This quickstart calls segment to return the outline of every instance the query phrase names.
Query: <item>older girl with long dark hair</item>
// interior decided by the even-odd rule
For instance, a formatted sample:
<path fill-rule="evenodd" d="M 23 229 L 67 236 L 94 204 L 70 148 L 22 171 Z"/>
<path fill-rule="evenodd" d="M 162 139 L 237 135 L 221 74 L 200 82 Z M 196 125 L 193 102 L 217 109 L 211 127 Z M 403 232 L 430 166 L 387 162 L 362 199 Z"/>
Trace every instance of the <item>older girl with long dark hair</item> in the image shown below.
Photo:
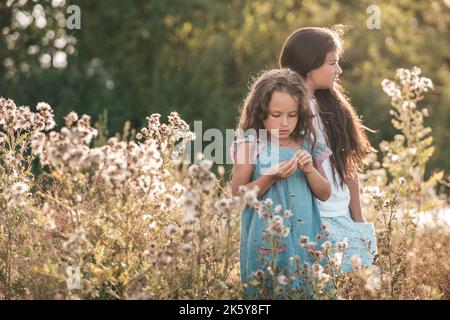
<path fill-rule="evenodd" d="M 353 262 L 358 264 L 360 259 L 362 265 L 367 266 L 372 264 L 377 247 L 373 224 L 365 222 L 361 209 L 357 171 L 363 167 L 363 159 L 372 149 L 366 135 L 368 129 L 364 126 L 347 96 L 338 82 L 338 78 L 342 71 L 339 65 L 339 60 L 343 53 L 341 37 L 343 29 L 340 25 L 331 29 L 314 27 L 301 28 L 295 31 L 288 37 L 284 44 L 279 57 L 279 66 L 292 69 L 301 75 L 304 80 L 308 94 L 309 106 L 313 116 L 313 125 L 319 142 L 329 147 L 332 151 L 332 155 L 322 163 L 323 168 L 328 179 L 331 183 L 331 197 L 326 201 L 318 201 L 319 208 L 323 222 L 331 233 L 330 237 L 333 243 L 341 242 L 346 240 L 348 246 L 342 267 L 345 272 L 352 269 L 351 259 L 354 255 Z"/>

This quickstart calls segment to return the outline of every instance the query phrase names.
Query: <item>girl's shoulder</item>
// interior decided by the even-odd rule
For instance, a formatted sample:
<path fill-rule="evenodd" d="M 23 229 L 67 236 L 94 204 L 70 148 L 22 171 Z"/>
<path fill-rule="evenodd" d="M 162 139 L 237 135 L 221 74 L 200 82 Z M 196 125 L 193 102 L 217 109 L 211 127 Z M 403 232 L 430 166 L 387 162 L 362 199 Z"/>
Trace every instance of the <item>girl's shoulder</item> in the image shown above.
<path fill-rule="evenodd" d="M 233 144 L 238 144 L 248 142 L 256 142 L 259 140 L 252 134 L 247 134 L 242 137 L 235 137 L 234 140 Z"/>
<path fill-rule="evenodd" d="M 251 144 L 250 148 L 253 154 L 253 155 L 252 159 L 255 160 L 256 158 L 261 152 L 264 145 L 263 141 L 257 138 L 255 135 L 251 134 L 247 134 L 242 137 L 235 137 L 233 142 L 231 146 L 231 156 L 233 164 L 236 163 L 237 156 L 237 152 L 240 145 L 247 143 Z"/>

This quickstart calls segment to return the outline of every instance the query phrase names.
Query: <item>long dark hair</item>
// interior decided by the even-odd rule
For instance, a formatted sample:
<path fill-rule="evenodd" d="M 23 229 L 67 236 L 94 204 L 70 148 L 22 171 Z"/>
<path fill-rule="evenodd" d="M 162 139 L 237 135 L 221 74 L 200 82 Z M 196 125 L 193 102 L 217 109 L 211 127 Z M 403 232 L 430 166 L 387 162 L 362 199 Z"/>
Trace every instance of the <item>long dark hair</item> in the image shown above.
<path fill-rule="evenodd" d="M 345 180 L 354 178 L 356 171 L 364 166 L 364 157 L 373 150 L 367 138 L 367 131 L 372 131 L 363 125 L 349 99 L 345 94 L 343 89 L 339 84 L 335 84 L 329 89 L 319 89 L 314 92 L 319 108 L 318 112 L 322 120 L 329 145 L 333 153 L 330 159 L 332 165 L 336 170 L 341 182 L 341 187 Z M 345 30 L 345 26 L 337 26 L 331 29 L 312 27 L 298 29 L 291 34 L 283 45 L 279 58 L 279 66 L 292 69 L 299 73 L 305 79 L 309 72 L 323 65 L 329 52 L 336 50 L 339 56 L 343 54 L 341 35 Z"/>
<path fill-rule="evenodd" d="M 305 139 L 311 142 L 314 148 L 315 136 L 312 121 L 312 114 L 308 106 L 307 91 L 302 78 L 298 73 L 287 68 L 274 69 L 264 72 L 251 83 L 249 92 L 246 97 L 241 107 L 237 128 L 242 132 L 252 129 L 256 130 L 256 133 L 259 138 L 259 129 L 265 129 L 263 122 L 269 116 L 269 105 L 273 92 L 277 91 L 286 92 L 296 99 L 298 107 L 298 122 L 291 136 L 296 140 Z M 314 136 L 314 139 L 309 138 Z"/>

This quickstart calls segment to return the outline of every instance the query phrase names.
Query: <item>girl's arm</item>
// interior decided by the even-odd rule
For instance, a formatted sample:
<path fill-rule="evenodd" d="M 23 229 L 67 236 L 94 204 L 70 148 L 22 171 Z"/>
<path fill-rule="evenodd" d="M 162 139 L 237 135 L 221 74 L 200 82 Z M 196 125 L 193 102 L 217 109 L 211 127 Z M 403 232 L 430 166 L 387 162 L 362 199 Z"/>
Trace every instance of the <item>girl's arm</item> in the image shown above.
<path fill-rule="evenodd" d="M 312 192 L 316 198 L 322 201 L 328 200 L 331 194 L 331 185 L 327 179 L 321 164 L 316 164 L 309 173 L 304 171 L 307 180 Z"/>
<path fill-rule="evenodd" d="M 298 167 L 304 173 L 311 190 L 315 197 L 322 201 L 328 200 L 331 194 L 331 186 L 328 180 L 320 163 L 314 162 L 314 166 L 311 155 L 306 151 L 303 150 L 298 152 L 294 158 L 296 158 L 298 162 Z"/>
<path fill-rule="evenodd" d="M 366 222 L 362 214 L 361 204 L 360 199 L 360 195 L 359 180 L 357 174 L 358 173 L 355 173 L 355 177 L 356 178 L 347 180 L 346 183 L 349 189 L 350 195 L 350 199 L 349 208 L 352 219 L 356 222 Z"/>
<path fill-rule="evenodd" d="M 265 193 L 272 185 L 275 182 L 279 179 L 285 179 L 292 175 L 297 169 L 297 162 L 295 158 L 282 162 L 271 167 L 267 172 L 257 179 L 251 182 L 251 179 L 254 168 L 253 157 L 250 156 L 254 154 L 253 151 L 254 146 L 252 142 L 248 142 L 238 145 L 237 150 L 237 159 L 233 167 L 232 182 L 231 181 L 232 195 L 235 196 L 240 196 L 239 187 L 243 186 L 248 190 L 252 190 L 256 185 L 258 188 L 257 197 L 259 197 Z"/>
<path fill-rule="evenodd" d="M 264 175 L 253 181 L 246 183 L 251 180 L 244 179 L 246 169 L 242 168 L 238 168 L 244 165 L 238 165 L 233 168 L 232 191 L 232 196 L 241 196 L 243 192 L 239 192 L 238 190 L 240 186 L 244 186 L 247 190 L 251 190 L 256 186 L 258 187 L 257 196 L 258 198 L 266 192 L 272 185 L 276 180 L 274 176 L 268 175 Z M 250 176 L 251 178 L 251 173 Z"/>
<path fill-rule="evenodd" d="M 252 156 L 254 151 L 254 147 L 255 147 L 253 142 L 240 143 L 242 144 L 237 145 L 236 160 L 233 167 L 231 187 L 233 196 L 239 196 L 243 194 L 237 190 L 240 188 L 238 187 L 245 186 L 248 191 L 256 186 L 259 188 L 257 194 L 258 197 L 265 193 L 272 185 L 276 180 L 273 175 L 264 175 L 252 182 L 251 179 L 254 169 L 254 161 Z"/>

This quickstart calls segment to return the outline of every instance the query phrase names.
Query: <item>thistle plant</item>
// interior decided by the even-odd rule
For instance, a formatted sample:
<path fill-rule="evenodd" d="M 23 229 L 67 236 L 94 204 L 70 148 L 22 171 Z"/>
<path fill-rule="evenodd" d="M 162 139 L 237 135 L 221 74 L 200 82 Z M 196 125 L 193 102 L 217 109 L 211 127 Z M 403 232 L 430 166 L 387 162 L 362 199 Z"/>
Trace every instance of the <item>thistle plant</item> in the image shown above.
<path fill-rule="evenodd" d="M 242 209 L 247 205 L 256 206 L 258 215 L 268 221 L 264 236 L 269 244 L 260 269 L 256 271 L 252 283 L 263 298 L 312 299 L 449 299 L 449 248 L 450 226 L 443 221 L 423 224 L 419 219 L 424 212 L 442 205 L 433 189 L 444 174 L 438 171 L 425 180 L 426 165 L 434 150 L 430 129 L 423 122 L 429 111 L 418 106 L 427 91 L 433 88 L 431 80 L 421 77 L 418 67 L 411 70 L 398 69 L 395 81 L 385 80 L 382 87 L 391 98 L 393 125 L 400 131 L 391 142 L 383 142 L 380 146 L 382 157 L 380 164 L 372 154 L 373 168 L 362 175 L 366 191 L 362 196 L 366 217 L 375 223 L 378 240 L 378 253 L 372 266 L 364 269 L 358 256 L 351 257 L 354 271 L 345 273 L 341 269 L 348 244 L 344 241 L 331 245 L 326 227 L 313 239 L 301 237 L 298 242 L 312 260 L 308 263 L 297 256 L 289 257 L 287 265 L 280 266 L 277 259 L 284 237 L 290 234 L 286 222 L 293 214 L 288 208 L 274 207 L 270 199 L 259 201 L 254 190 L 249 190 L 239 197 L 232 197 L 230 184 L 222 185 L 213 170 L 213 163 L 199 156 L 198 163 L 192 164 L 182 161 L 186 144 L 195 137 L 184 120 L 176 112 L 170 113 L 167 123 L 162 123 L 160 114 L 149 115 L 146 127 L 136 131 L 127 127 L 124 134 L 111 137 L 91 126 L 91 117 L 71 112 L 64 118 L 65 124 L 56 131 L 53 111 L 47 103 L 38 103 L 35 113 L 25 106 L 17 107 L 12 100 L 0 98 L 0 299 L 245 299 L 239 277 L 239 220 Z M 296 280 L 305 285 L 299 290 L 288 289 Z M 38 166 L 39 174 L 33 174 L 33 165 Z M 223 176 L 224 167 L 219 167 L 219 176 Z"/>
<path fill-rule="evenodd" d="M 381 169 L 376 159 L 372 159 L 375 169 L 367 171 L 364 176 L 366 185 L 374 185 L 365 189 L 366 194 L 370 196 L 375 210 L 371 216 L 375 216 L 378 241 L 378 254 L 375 262 L 380 268 L 386 290 L 382 296 L 393 299 L 401 297 L 402 289 L 408 281 L 407 272 L 409 263 L 408 254 L 417 240 L 417 226 L 420 216 L 424 212 L 443 205 L 443 201 L 437 199 L 434 188 L 444 175 L 442 171 L 434 172 L 429 179 L 425 181 L 425 173 L 426 165 L 434 150 L 431 128 L 424 126 L 424 118 L 428 116 L 428 108 L 419 108 L 418 103 L 424 99 L 424 94 L 434 88 L 430 79 L 420 76 L 421 72 L 419 68 L 415 67 L 410 70 L 404 69 L 398 69 L 396 73 L 396 81 L 385 79 L 382 83 L 383 90 L 390 97 L 393 108 L 390 112 L 393 126 L 400 131 L 391 142 L 384 141 L 379 145 L 383 156 Z"/>
<path fill-rule="evenodd" d="M 14 287 L 21 289 L 20 273 L 16 266 L 27 257 L 26 243 L 30 240 L 28 232 L 32 219 L 28 211 L 31 195 L 30 191 L 33 186 L 34 178 L 32 167 L 34 156 L 28 151 L 31 144 L 31 136 L 52 129 L 55 125 L 53 111 L 48 104 L 41 102 L 36 106 L 37 112 L 33 112 L 26 106 L 17 107 L 13 100 L 0 98 L 0 222 L 0 287 L 5 299 L 13 298 Z"/>
<path fill-rule="evenodd" d="M 432 129 L 424 125 L 424 119 L 428 116 L 429 112 L 427 108 L 419 108 L 418 103 L 424 99 L 424 94 L 434 89 L 432 81 L 425 77 L 420 77 L 421 71 L 418 67 L 414 67 L 410 70 L 406 69 L 398 69 L 396 75 L 396 81 L 385 79 L 382 83 L 383 90 L 390 98 L 393 109 L 390 111 L 393 127 L 400 131 L 391 142 L 383 141 L 379 146 L 384 155 L 382 165 L 387 171 L 393 182 L 391 190 L 395 189 L 401 176 L 406 180 L 407 184 L 401 189 L 401 195 L 407 195 L 408 200 L 401 203 L 405 210 L 414 209 L 416 213 L 441 206 L 443 201 L 437 201 L 430 190 L 434 189 L 438 181 L 442 180 L 444 174 L 442 170 L 434 173 L 425 181 L 425 174 L 426 164 L 434 152 L 433 139 L 431 135 Z"/>

